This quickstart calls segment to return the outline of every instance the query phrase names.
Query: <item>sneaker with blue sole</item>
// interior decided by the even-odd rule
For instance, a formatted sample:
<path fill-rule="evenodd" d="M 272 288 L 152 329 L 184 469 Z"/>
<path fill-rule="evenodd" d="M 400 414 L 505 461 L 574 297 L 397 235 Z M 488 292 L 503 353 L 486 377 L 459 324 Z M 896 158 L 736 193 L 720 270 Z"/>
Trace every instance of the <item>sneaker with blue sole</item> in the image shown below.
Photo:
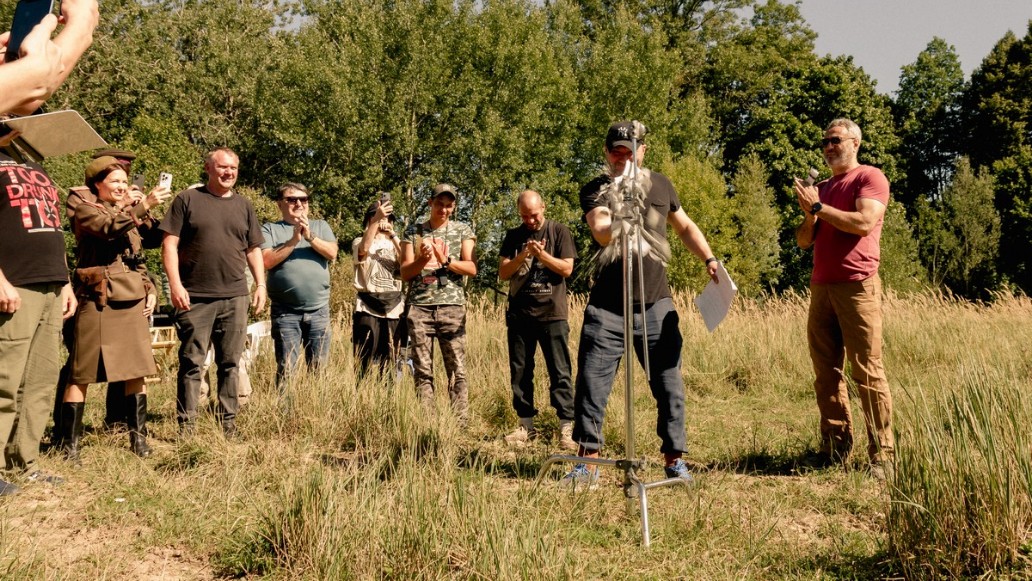
<path fill-rule="evenodd" d="M 593 490 L 598 487 L 599 475 L 599 471 L 597 467 L 589 469 L 586 464 L 576 464 L 571 471 L 560 480 L 559 485 L 562 488 L 567 488 L 575 491 L 580 490 Z"/>
<path fill-rule="evenodd" d="M 685 483 L 691 483 L 695 480 L 686 463 L 678 457 L 673 464 L 664 468 L 664 471 L 667 478 L 679 478 L 685 481 Z"/>

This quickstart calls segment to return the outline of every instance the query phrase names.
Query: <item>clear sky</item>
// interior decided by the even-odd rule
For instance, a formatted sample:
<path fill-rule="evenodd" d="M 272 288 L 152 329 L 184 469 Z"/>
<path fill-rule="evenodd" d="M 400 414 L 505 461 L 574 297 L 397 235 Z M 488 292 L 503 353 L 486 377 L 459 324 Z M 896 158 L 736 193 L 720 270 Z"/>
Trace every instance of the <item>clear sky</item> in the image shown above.
<path fill-rule="evenodd" d="M 819 36 L 816 41 L 816 54 L 848 55 L 876 81 L 879 93 L 892 94 L 897 90 L 901 67 L 913 62 L 933 37 L 938 36 L 955 48 L 967 79 L 1000 38 L 1010 29 L 1019 39 L 1026 34 L 1032 14 L 1032 0 L 801 0 L 800 9 L 806 21 Z"/>

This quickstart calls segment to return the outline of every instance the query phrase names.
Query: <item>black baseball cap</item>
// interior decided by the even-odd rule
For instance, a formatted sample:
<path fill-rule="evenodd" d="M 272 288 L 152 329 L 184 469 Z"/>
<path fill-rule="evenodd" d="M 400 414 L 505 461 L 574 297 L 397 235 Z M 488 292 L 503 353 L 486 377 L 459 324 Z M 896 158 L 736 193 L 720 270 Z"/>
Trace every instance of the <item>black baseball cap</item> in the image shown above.
<path fill-rule="evenodd" d="M 617 147 L 622 146 L 633 149 L 632 137 L 634 130 L 634 126 L 632 122 L 628 121 L 620 121 L 611 125 L 606 135 L 605 146 L 608 151 L 611 151 Z M 645 142 L 643 138 L 638 140 L 639 145 Z"/>

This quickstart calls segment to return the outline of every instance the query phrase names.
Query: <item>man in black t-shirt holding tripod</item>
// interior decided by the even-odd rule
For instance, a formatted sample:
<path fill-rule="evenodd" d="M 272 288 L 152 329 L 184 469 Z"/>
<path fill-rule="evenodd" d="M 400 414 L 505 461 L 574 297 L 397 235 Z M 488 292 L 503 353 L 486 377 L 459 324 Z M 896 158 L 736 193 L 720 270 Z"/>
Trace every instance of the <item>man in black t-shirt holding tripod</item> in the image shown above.
<path fill-rule="evenodd" d="M 642 167 L 646 146 L 640 137 L 631 137 L 645 130 L 640 124 L 625 121 L 613 124 L 607 132 L 604 151 L 607 172 L 595 178 L 581 189 L 580 200 L 586 222 L 597 245 L 601 248 L 599 270 L 594 280 L 585 313 L 579 349 L 575 399 L 576 417 L 574 440 L 581 446 L 577 454 L 586 458 L 597 458 L 604 441 L 602 427 L 607 402 L 620 361 L 624 355 L 624 265 L 615 252 L 606 252 L 620 246 L 619 233 L 628 226 L 619 200 L 613 200 L 611 186 L 638 173 L 645 181 L 641 234 L 649 243 L 642 243 L 642 268 L 633 281 L 633 344 L 639 362 L 643 361 L 646 348 L 650 365 L 648 382 L 658 410 L 656 433 L 660 437 L 666 477 L 692 481 L 692 476 L 682 457 L 686 449 L 683 379 L 680 368 L 683 341 L 667 278 L 666 264 L 670 251 L 667 242 L 667 225 L 671 227 L 679 241 L 704 264 L 711 279 L 715 281 L 718 263 L 701 231 L 685 212 L 672 183 L 666 176 Z M 598 478 L 597 468 L 589 470 L 586 463 L 578 464 L 563 480 L 563 485 L 594 487 Z M 637 172 L 630 172 L 632 163 L 638 166 Z"/>
<path fill-rule="evenodd" d="M 567 226 L 544 218 L 545 207 L 540 195 L 532 190 L 526 190 L 518 197 L 518 209 L 523 225 L 508 231 L 501 246 L 499 276 L 510 283 L 508 308 L 506 314 L 507 331 L 513 404 L 519 418 L 519 426 L 504 439 L 511 445 L 520 445 L 536 436 L 533 419 L 536 414 L 533 382 L 536 346 L 540 345 L 550 378 L 550 400 L 560 420 L 560 445 L 567 450 L 576 450 L 577 446 L 572 437 L 574 417 L 571 360 L 568 345 L 569 332 L 566 280 L 572 272 L 577 249 Z"/>

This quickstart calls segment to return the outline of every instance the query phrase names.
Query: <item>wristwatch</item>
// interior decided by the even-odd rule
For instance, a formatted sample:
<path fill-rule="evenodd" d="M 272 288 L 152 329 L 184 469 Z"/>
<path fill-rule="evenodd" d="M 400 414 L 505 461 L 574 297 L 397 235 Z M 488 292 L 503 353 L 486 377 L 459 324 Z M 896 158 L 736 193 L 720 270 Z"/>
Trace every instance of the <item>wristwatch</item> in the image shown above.
<path fill-rule="evenodd" d="M 810 209 L 810 214 L 815 215 L 823 208 L 823 204 L 820 201 L 813 203 Z"/>
<path fill-rule="evenodd" d="M 451 263 L 452 262 L 452 258 L 449 256 L 442 266 L 447 269 Z"/>

